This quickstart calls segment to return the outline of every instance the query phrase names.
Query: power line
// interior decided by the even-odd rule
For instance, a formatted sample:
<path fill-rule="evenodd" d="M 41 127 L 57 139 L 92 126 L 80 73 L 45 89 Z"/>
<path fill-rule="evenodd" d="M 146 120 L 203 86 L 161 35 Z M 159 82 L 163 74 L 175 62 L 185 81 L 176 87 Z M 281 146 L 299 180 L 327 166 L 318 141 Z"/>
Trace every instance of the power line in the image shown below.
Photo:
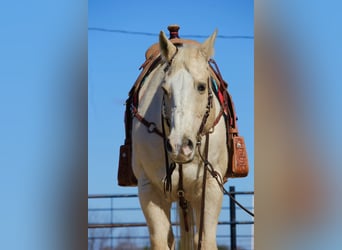
<path fill-rule="evenodd" d="M 91 31 L 105 32 L 112 33 L 118 33 L 132 35 L 149 36 L 153 36 L 155 37 L 159 35 L 158 33 L 143 32 L 137 31 L 132 31 L 116 29 L 111 29 L 95 27 L 88 27 L 88 30 Z M 224 39 L 254 39 L 254 36 L 244 35 L 217 35 L 217 38 Z M 181 38 L 206 38 L 209 36 L 201 35 L 184 35 L 182 34 Z"/>
<path fill-rule="evenodd" d="M 159 34 L 146 32 L 130 31 L 125 30 L 111 29 L 103 28 L 93 27 L 89 27 L 88 30 L 93 31 L 107 32 L 112 33 L 120 33 L 134 35 L 139 35 L 152 36 L 156 36 Z"/>

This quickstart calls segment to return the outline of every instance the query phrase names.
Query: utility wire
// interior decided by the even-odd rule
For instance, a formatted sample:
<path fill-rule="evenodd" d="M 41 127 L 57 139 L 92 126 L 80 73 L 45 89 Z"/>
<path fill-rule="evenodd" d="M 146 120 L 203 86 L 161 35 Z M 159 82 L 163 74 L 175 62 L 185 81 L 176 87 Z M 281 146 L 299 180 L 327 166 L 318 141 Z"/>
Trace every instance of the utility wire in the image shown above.
<path fill-rule="evenodd" d="M 136 31 L 132 31 L 116 29 L 111 29 L 95 27 L 88 27 L 88 30 L 91 31 L 105 32 L 112 33 L 118 33 L 132 35 L 151 36 L 155 37 L 159 35 L 158 33 L 142 32 Z M 244 35 L 217 35 L 217 38 L 224 39 L 254 39 L 254 36 Z M 207 38 L 207 36 L 203 35 L 184 35 L 182 34 L 181 38 Z"/>

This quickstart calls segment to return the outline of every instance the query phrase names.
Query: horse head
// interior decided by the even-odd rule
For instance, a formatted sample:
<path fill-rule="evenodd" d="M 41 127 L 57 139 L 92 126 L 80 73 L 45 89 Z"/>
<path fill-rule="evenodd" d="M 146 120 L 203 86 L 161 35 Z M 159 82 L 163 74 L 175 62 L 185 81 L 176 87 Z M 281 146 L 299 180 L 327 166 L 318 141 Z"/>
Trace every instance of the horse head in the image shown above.
<path fill-rule="evenodd" d="M 159 39 L 160 50 L 163 59 L 166 65 L 165 70 L 165 74 L 162 85 L 164 92 L 164 106 L 165 116 L 169 119 L 170 127 L 170 132 L 167 142 L 167 149 L 172 160 L 179 163 L 185 163 L 193 160 L 196 152 L 196 145 L 199 140 L 199 137 L 209 130 L 212 123 L 215 117 L 215 111 L 212 100 L 212 95 L 209 66 L 208 62 L 214 51 L 213 47 L 217 32 L 216 30 L 206 41 L 198 46 L 190 45 L 184 45 L 181 47 L 177 47 L 165 36 L 164 32 L 160 32 Z"/>

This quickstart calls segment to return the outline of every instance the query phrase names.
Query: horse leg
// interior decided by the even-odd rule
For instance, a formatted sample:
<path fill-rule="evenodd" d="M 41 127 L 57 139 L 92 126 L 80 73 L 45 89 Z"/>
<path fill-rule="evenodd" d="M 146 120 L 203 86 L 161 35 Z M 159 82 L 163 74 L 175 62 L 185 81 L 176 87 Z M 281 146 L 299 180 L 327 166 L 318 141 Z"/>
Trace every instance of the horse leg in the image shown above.
<path fill-rule="evenodd" d="M 223 195 L 216 182 L 212 177 L 207 180 L 207 186 L 205 190 L 206 194 L 205 195 L 205 202 L 204 217 L 202 237 L 201 244 L 201 250 L 217 250 L 216 235 L 218 220 L 219 215 L 221 210 L 222 202 Z M 201 216 L 201 198 L 195 202 L 194 206 L 196 217 L 196 229 L 197 227 L 195 238 L 195 249 L 198 249 L 199 233 L 200 224 Z"/>
<path fill-rule="evenodd" d="M 139 198 L 142 209 L 149 229 L 151 246 L 151 250 L 167 250 L 174 249 L 175 245 L 170 219 L 171 202 L 169 202 L 164 198 L 163 194 L 150 184 L 143 185 L 143 187 L 139 186 Z"/>

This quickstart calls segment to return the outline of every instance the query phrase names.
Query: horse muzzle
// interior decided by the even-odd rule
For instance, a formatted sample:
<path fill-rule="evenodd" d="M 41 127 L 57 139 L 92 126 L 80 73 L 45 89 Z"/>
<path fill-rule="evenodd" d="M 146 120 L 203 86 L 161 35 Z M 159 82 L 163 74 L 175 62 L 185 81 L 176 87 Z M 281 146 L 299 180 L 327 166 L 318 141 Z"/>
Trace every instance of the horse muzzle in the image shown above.
<path fill-rule="evenodd" d="M 180 141 L 178 141 L 171 138 L 168 139 L 166 143 L 166 149 L 168 152 L 170 157 L 174 162 L 181 163 L 186 163 L 192 161 L 192 160 L 194 156 L 194 151 L 195 149 L 193 141 L 190 139 L 185 137 Z"/>

